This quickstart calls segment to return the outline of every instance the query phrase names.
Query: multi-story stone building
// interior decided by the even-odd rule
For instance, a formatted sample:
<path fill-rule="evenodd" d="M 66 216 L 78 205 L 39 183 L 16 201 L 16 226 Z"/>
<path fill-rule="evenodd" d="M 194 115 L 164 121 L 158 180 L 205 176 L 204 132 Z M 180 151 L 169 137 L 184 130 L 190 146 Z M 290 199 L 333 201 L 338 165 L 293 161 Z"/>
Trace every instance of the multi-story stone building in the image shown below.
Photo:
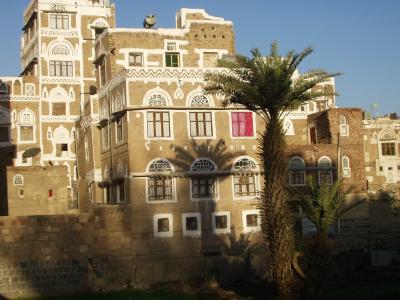
<path fill-rule="evenodd" d="M 114 9 L 107 0 L 62 0 L 55 3 L 39 0 L 32 0 L 24 12 L 24 24 L 21 42 L 21 62 L 22 70 L 21 77 L 11 78 L 1 78 L 0 89 L 1 124 L 0 145 L 4 149 L 14 144 L 12 151 L 6 150 L 5 155 L 9 157 L 7 164 L 19 167 L 41 166 L 46 167 L 61 165 L 66 167 L 68 180 L 68 194 L 58 196 L 69 199 L 69 206 L 64 207 L 63 212 L 76 207 L 77 195 L 76 185 L 77 179 L 75 144 L 75 124 L 91 94 L 95 93 L 96 80 L 93 68 L 95 37 L 108 27 L 114 26 Z M 17 211 L 7 212 L 13 214 L 30 214 L 21 206 Z M 34 197 L 33 191 L 25 190 L 24 200 Z M 8 199 L 19 199 L 18 195 L 11 194 L 14 189 L 9 189 L 10 194 Z M 39 197 L 56 198 L 50 195 L 50 190 L 48 195 L 40 193 Z M 2 204 L 6 203 L 7 196 L 3 191 Z M 3 166 L 3 181 L 5 179 Z M 45 208 L 42 212 L 47 213 Z"/>

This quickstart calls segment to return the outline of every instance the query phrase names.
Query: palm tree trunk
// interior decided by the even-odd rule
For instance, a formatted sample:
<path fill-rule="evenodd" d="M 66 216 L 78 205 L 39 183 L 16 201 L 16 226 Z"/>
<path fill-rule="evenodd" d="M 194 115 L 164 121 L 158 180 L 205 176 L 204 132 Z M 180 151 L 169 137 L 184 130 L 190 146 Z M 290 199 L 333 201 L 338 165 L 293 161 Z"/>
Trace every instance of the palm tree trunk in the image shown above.
<path fill-rule="evenodd" d="M 270 256 L 271 262 L 269 270 L 277 286 L 279 292 L 282 299 L 289 299 L 292 295 L 295 275 L 292 267 L 295 251 L 295 237 L 293 221 L 287 200 L 288 200 L 288 194 L 286 188 L 288 174 L 287 161 L 285 152 L 286 146 L 285 135 L 282 122 L 277 113 L 276 115 L 270 114 L 267 122 L 265 131 L 262 137 L 260 153 L 264 175 L 264 188 L 262 197 L 260 199 L 260 205 L 262 224 L 262 231 L 265 245 Z"/>

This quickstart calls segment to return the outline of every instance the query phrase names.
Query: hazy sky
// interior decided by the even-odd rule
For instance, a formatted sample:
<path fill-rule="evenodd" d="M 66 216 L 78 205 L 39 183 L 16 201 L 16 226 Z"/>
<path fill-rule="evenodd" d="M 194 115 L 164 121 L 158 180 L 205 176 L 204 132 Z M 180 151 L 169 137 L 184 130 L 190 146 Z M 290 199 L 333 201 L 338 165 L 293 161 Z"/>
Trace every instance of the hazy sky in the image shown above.
<path fill-rule="evenodd" d="M 116 0 L 118 27 L 141 27 L 145 14 L 152 13 L 157 15 L 157 27 L 174 27 L 175 13 L 180 7 L 197 8 L 204 8 L 211 14 L 233 21 L 235 27 L 237 52 L 248 55 L 250 48 L 258 47 L 267 52 L 272 41 L 277 40 L 284 55 L 289 49 L 301 50 L 310 44 L 316 50 L 305 62 L 300 71 L 316 67 L 332 71 L 339 71 L 345 73 L 336 80 L 336 87 L 340 95 L 337 99 L 337 106 L 361 107 L 370 111 L 370 105 L 376 102 L 380 104 L 380 113 L 396 112 L 400 113 L 400 97 L 397 91 L 400 86 L 400 0 L 336 0 L 332 1 L 316 0 L 282 0 L 278 1 L 260 0 L 208 0 L 200 1 L 156 0 L 148 1 L 126 0 Z M 0 20 L 1 43 L 0 56 L 0 76 L 13 76 L 19 74 L 20 70 L 19 58 L 20 36 L 22 25 L 22 12 L 29 0 L 2 0 L 2 16 Z"/>

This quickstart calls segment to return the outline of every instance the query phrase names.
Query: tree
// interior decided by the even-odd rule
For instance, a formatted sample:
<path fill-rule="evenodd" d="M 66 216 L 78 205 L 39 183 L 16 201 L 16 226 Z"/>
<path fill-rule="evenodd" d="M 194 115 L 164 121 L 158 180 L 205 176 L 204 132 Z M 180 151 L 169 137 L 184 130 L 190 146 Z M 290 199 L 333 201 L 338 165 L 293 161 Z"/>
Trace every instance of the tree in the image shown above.
<path fill-rule="evenodd" d="M 332 266 L 332 246 L 329 237 L 329 233 L 331 226 L 335 224 L 339 217 L 358 205 L 364 202 L 361 198 L 348 205 L 345 205 L 346 196 L 351 192 L 351 189 L 341 193 L 343 180 L 338 180 L 331 185 L 326 184 L 318 185 L 313 176 L 307 177 L 307 191 L 304 193 L 299 193 L 294 204 L 301 207 L 302 211 L 302 216 L 306 218 L 315 226 L 316 232 L 311 238 L 306 239 L 303 247 L 304 253 L 304 257 L 303 261 L 305 278 L 305 295 L 307 299 L 318 299 L 323 288 L 326 279 Z"/>
<path fill-rule="evenodd" d="M 329 73 L 322 70 L 314 70 L 301 74 L 297 74 L 297 69 L 300 64 L 313 50 L 308 48 L 298 54 L 291 50 L 285 57 L 279 56 L 277 42 L 271 45 L 270 55 L 264 57 L 258 49 L 251 50 L 251 58 L 241 55 L 235 55 L 233 60 L 221 60 L 218 66 L 227 68 L 230 72 L 210 73 L 205 76 L 206 84 L 205 91 L 210 94 L 218 94 L 223 97 L 225 105 L 238 104 L 243 106 L 261 116 L 265 124 L 259 143 L 259 154 L 264 175 L 264 188 L 260 198 L 261 224 L 263 238 L 271 260 L 269 272 L 276 283 L 279 293 L 283 299 L 292 295 L 295 276 L 292 265 L 295 254 L 295 235 L 293 222 L 288 203 L 288 193 L 286 188 L 288 173 L 287 166 L 285 132 L 282 122 L 282 114 L 318 97 L 331 95 L 332 92 L 312 89 L 317 85 L 339 74 Z"/>

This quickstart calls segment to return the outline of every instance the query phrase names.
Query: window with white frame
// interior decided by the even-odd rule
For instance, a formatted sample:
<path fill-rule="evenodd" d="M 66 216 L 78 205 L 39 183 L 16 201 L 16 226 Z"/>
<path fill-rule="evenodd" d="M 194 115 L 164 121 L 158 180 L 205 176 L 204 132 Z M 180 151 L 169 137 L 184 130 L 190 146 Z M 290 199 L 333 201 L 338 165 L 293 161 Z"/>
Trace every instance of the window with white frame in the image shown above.
<path fill-rule="evenodd" d="M 177 52 L 166 52 L 165 55 L 165 59 L 166 67 L 179 67 L 180 65 L 180 54 Z"/>
<path fill-rule="evenodd" d="M 153 220 L 154 236 L 157 237 L 172 237 L 173 235 L 173 219 L 172 214 L 156 214 L 153 216 Z"/>
<path fill-rule="evenodd" d="M 379 139 L 381 154 L 383 156 L 396 156 L 396 137 L 394 133 L 390 131 L 387 131 L 382 134 L 381 134 Z"/>
<path fill-rule="evenodd" d="M 207 112 L 202 111 L 200 112 L 189 112 L 190 132 L 191 137 L 212 137 L 213 133 L 212 112 Z M 190 102 L 190 107 L 210 107 L 209 99 L 203 94 L 198 94 L 193 97 Z"/>
<path fill-rule="evenodd" d="M 158 159 L 158 160 L 151 162 L 148 168 L 150 175 L 147 180 L 147 201 L 151 203 L 152 202 L 171 202 L 175 201 L 175 181 L 170 174 L 173 170 L 171 163 L 165 159 Z"/>
<path fill-rule="evenodd" d="M 73 62 L 71 61 L 59 61 L 51 60 L 49 63 L 49 75 L 51 76 L 64 77 L 72 77 L 74 76 L 73 71 Z"/>
<path fill-rule="evenodd" d="M 216 212 L 212 213 L 212 222 L 213 232 L 217 234 L 225 233 L 229 233 L 230 231 L 231 225 L 230 212 Z"/>
<path fill-rule="evenodd" d="M 25 109 L 20 113 L 18 121 L 18 128 L 19 140 L 22 142 L 34 142 L 35 140 L 35 136 L 34 132 L 35 126 L 35 119 L 34 114 L 31 110 L 27 109 Z"/>
<path fill-rule="evenodd" d="M 345 157 L 342 157 L 342 171 L 343 177 L 350 177 L 351 175 L 350 162 L 348 157 L 347 156 L 343 156 Z"/>
<path fill-rule="evenodd" d="M 346 116 L 340 115 L 339 119 L 340 123 L 340 135 L 343 136 L 348 136 L 349 134 L 349 128 Z"/>
<path fill-rule="evenodd" d="M 256 196 L 258 191 L 258 178 L 257 173 L 259 169 L 255 161 L 248 158 L 242 158 L 233 164 L 233 174 L 234 172 L 233 178 L 234 198 L 247 198 Z"/>
<path fill-rule="evenodd" d="M 260 231 L 261 227 L 260 212 L 259 210 L 246 210 L 242 212 L 243 231 L 246 233 L 251 232 Z"/>
<path fill-rule="evenodd" d="M 131 52 L 133 53 L 129 53 L 128 60 L 128 62 L 129 66 L 138 67 L 143 67 L 143 53 L 135 52 Z"/>
<path fill-rule="evenodd" d="M 170 129 L 170 117 L 169 112 L 157 111 L 150 111 L 152 112 L 147 112 L 147 136 L 150 138 L 162 138 L 169 137 L 171 136 Z"/>
<path fill-rule="evenodd" d="M 191 178 L 191 196 L 192 200 L 215 200 L 217 197 L 217 177 L 215 176 L 216 166 L 211 160 L 207 159 L 197 159 L 193 164 L 191 168 L 192 177 Z"/>
<path fill-rule="evenodd" d="M 69 15 L 63 14 L 50 14 L 50 28 L 53 29 L 61 29 L 68 30 L 69 28 Z"/>
<path fill-rule="evenodd" d="M 24 185 L 24 177 L 22 175 L 18 174 L 16 174 L 13 179 L 13 184 L 16 185 Z"/>
<path fill-rule="evenodd" d="M 201 214 L 199 213 L 185 213 L 183 214 L 182 215 L 182 221 L 183 235 L 186 236 L 197 236 L 201 235 Z"/>
<path fill-rule="evenodd" d="M 296 186 L 302 186 L 306 184 L 305 173 L 305 164 L 304 160 L 299 157 L 292 157 L 289 163 L 289 185 Z"/>
<path fill-rule="evenodd" d="M 325 156 L 319 159 L 318 164 L 318 181 L 320 185 L 330 185 L 333 183 L 332 164 L 331 160 L 329 157 Z"/>

